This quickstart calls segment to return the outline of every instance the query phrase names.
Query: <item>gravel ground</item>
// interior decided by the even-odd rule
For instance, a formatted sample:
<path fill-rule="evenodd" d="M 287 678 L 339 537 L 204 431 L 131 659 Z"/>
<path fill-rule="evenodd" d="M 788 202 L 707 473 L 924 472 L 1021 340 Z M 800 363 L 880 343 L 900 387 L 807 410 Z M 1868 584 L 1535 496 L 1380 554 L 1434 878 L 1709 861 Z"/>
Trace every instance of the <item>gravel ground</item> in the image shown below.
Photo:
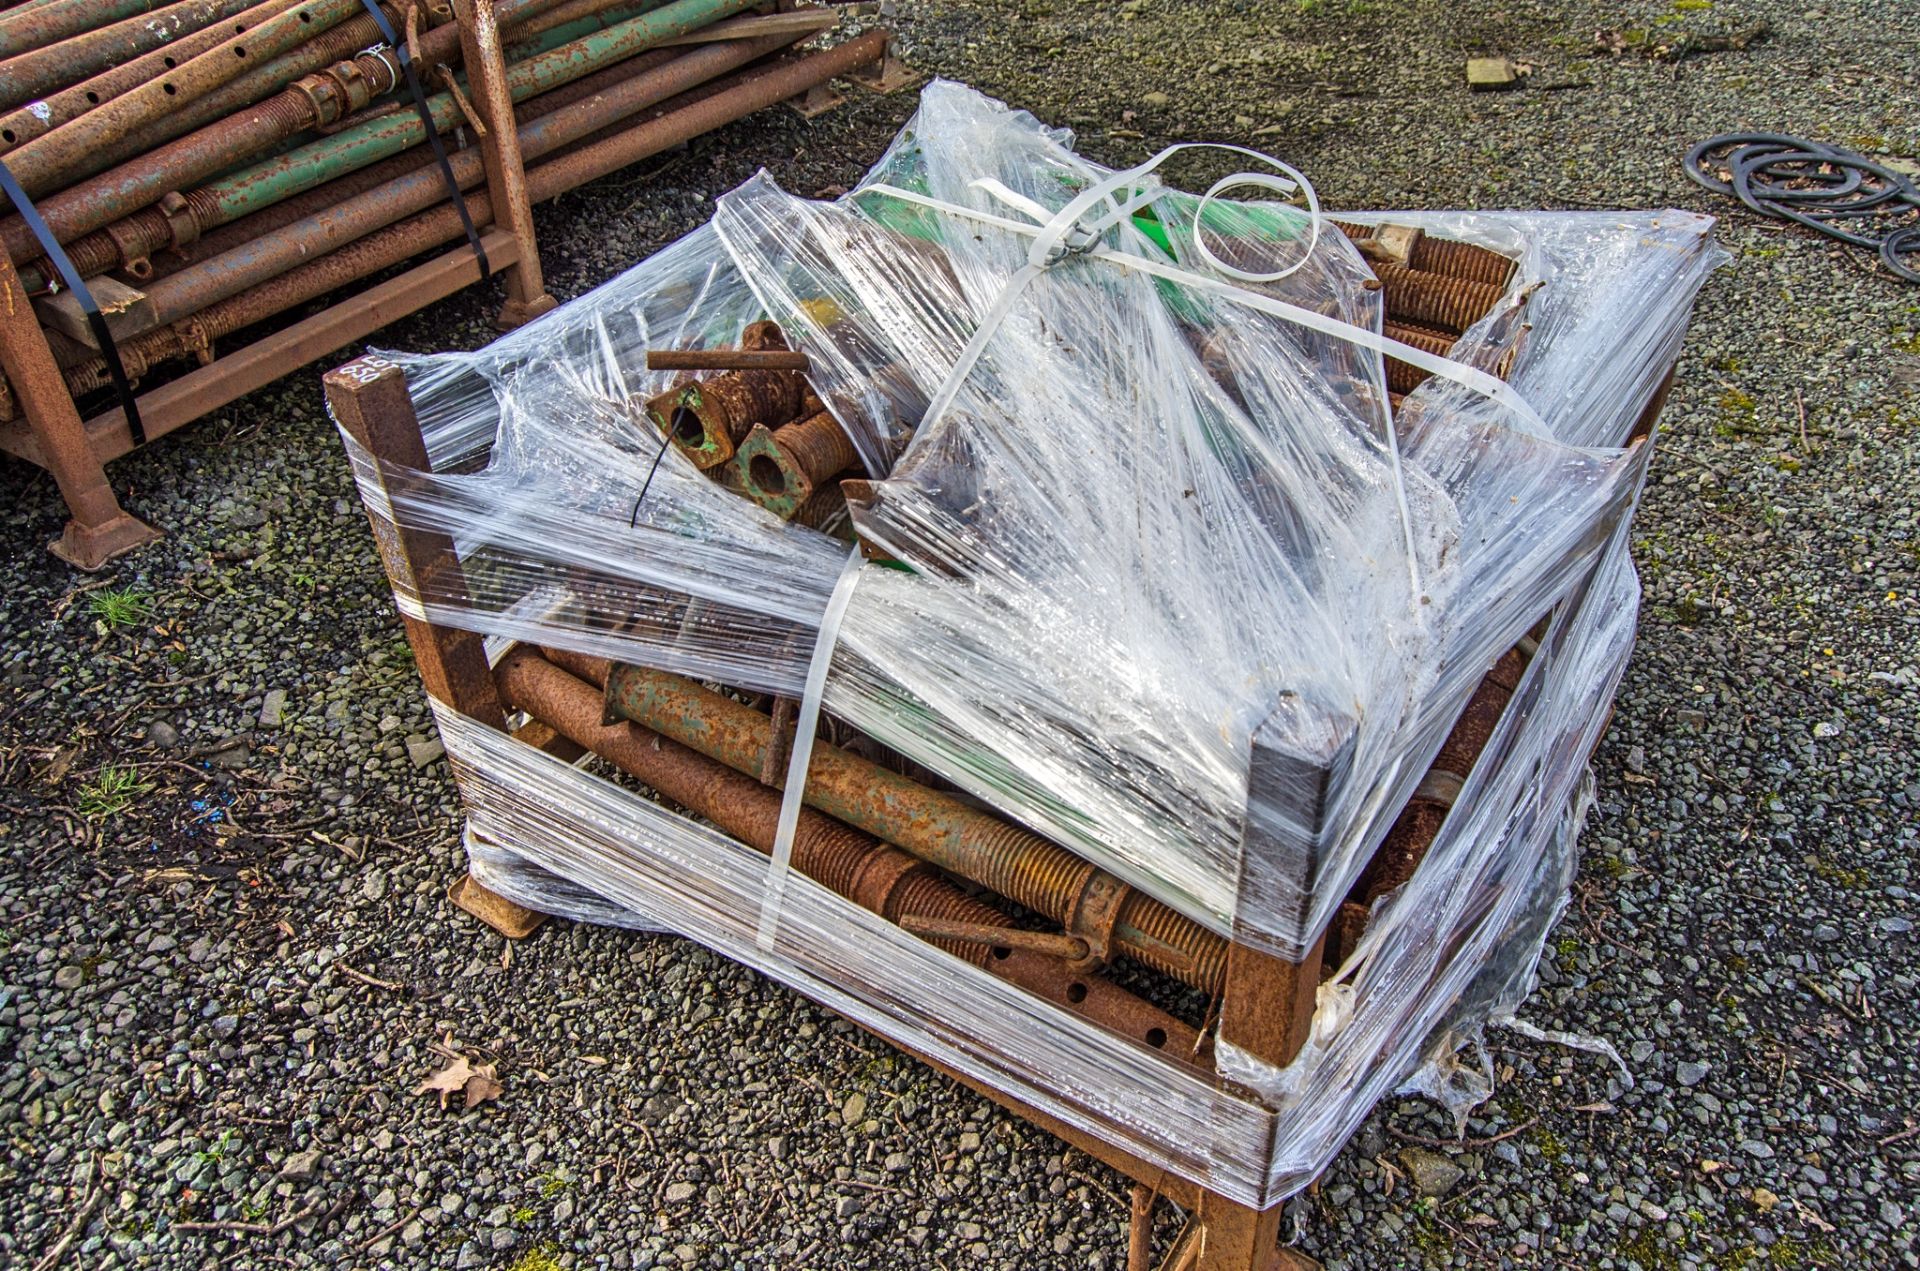
<path fill-rule="evenodd" d="M 103 580 L 69 574 L 42 550 L 62 518 L 51 480 L 18 463 L 0 474 L 0 1127 L 7 1137 L 0 1263 L 11 1266 L 865 1267 L 1118 1267 L 1125 1229 L 1124 1180 L 804 1002 L 680 940 L 557 924 L 511 949 L 442 899 L 460 869 L 455 795 L 311 368 L 114 467 L 129 504 L 170 533 Z M 899 22 L 915 62 L 1075 126 L 1088 153 L 1118 163 L 1189 137 L 1256 144 L 1313 174 L 1329 206 L 1684 206 L 1726 214 L 1721 238 L 1739 257 L 1703 296 L 1635 541 L 1648 592 L 1640 645 L 1597 763 L 1601 794 L 1574 903 L 1555 933 L 1529 1019 L 1612 1039 L 1639 1077 L 1624 1093 L 1599 1059 L 1499 1033 L 1490 1039 L 1503 1084 L 1457 1145 L 1438 1110 L 1415 1099 L 1384 1105 L 1289 1213 L 1289 1237 L 1331 1266 L 1916 1267 L 1920 1076 L 1913 1037 L 1916 765 L 1920 290 L 1877 276 L 1862 253 L 1761 224 L 1685 184 L 1675 161 L 1688 140 L 1737 126 L 1784 130 L 1913 158 L 1920 8 L 1862 3 L 1493 3 L 1489 0 L 985 1 L 903 4 Z M 816 122 L 769 114 L 540 211 L 551 287 L 574 296 L 699 221 L 710 198 L 763 166 L 807 194 L 850 182 L 907 114 L 911 99 L 861 96 Z M 1594 30 L 1709 31 L 1766 19 L 1773 35 L 1748 50 L 1667 62 L 1594 53 Z M 490 299 L 474 293 L 389 330 L 384 344 L 432 349 L 484 342 Z M 465 1112 L 415 1092 L 440 1047 L 495 1066 L 502 1097 Z M 1480 97 L 1461 88 L 1462 58 L 1484 51 L 1531 63 L 1531 87 Z"/>

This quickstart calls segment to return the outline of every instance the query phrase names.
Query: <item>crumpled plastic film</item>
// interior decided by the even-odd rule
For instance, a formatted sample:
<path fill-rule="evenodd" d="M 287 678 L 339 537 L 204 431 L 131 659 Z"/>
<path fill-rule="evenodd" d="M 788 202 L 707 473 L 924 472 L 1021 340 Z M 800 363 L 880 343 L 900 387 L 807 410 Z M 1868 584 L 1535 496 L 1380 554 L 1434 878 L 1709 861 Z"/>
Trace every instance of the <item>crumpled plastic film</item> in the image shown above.
<path fill-rule="evenodd" d="M 787 984 L 881 1034 L 1243 1204 L 1267 1207 L 1312 1181 L 1372 1107 L 1420 1067 L 1439 1073 L 1476 1013 L 1506 1000 L 1512 981 L 1532 961 L 1562 898 L 1573 851 L 1569 810 L 1632 640 L 1639 590 L 1624 556 L 1618 556 L 1560 609 L 1509 710 L 1456 808 L 1414 879 L 1384 903 L 1355 957 L 1321 995 L 1342 1000 L 1294 1064 L 1279 1070 L 1224 1045 L 1217 1061 L 1227 1087 L 960 961 L 798 875 L 789 876 L 775 945 L 757 943 L 767 857 L 605 780 L 436 705 L 437 720 L 473 824 L 524 860 Z"/>
<path fill-rule="evenodd" d="M 463 837 L 470 876 L 490 891 L 538 913 L 593 925 L 612 926 L 641 931 L 659 931 L 669 929 L 657 920 L 644 915 L 634 906 L 642 902 L 636 897 L 624 904 L 610 900 L 590 889 L 544 869 L 469 826 Z"/>
<path fill-rule="evenodd" d="M 433 530 L 454 542 L 462 569 L 394 581 L 402 610 L 450 627 L 678 672 L 751 692 L 799 696 L 847 545 L 755 507 L 667 448 L 640 405 L 678 380 L 644 368 L 648 348 L 726 346 L 769 316 L 811 360 L 810 384 L 851 440 L 871 481 L 849 495 L 853 524 L 878 559 L 861 567 L 824 680 L 826 712 L 1222 935 L 1289 959 L 1311 949 L 1428 768 L 1487 668 L 1552 614 L 1514 699 L 1413 880 L 1378 903 L 1358 948 L 1327 984 L 1308 1050 L 1282 1069 L 1223 1045 L 1218 1066 L 1240 1089 L 1189 1089 L 1186 1069 L 1018 992 L 805 882 L 785 896 L 775 947 L 752 949 L 765 860 L 700 826 L 450 715 L 441 720 L 475 824 L 521 860 L 751 963 L 891 1036 L 1246 1203 L 1265 1204 L 1308 1180 L 1376 1099 L 1453 1051 L 1522 996 L 1574 859 L 1582 773 L 1630 646 L 1638 596 L 1625 531 L 1652 449 L 1628 435 L 1673 365 L 1696 291 L 1724 257 L 1690 213 L 1346 213 L 1492 248 L 1517 262 L 1500 300 L 1451 350 L 1458 364 L 1389 409 L 1374 270 L 1345 235 L 1280 202 L 1205 201 L 1171 187 L 1181 168 L 1118 175 L 1073 153 L 1071 136 L 952 83 L 934 83 L 913 120 L 857 190 L 827 203 L 790 196 L 763 175 L 719 199 L 713 221 L 606 285 L 475 353 L 402 357 L 433 469 L 371 481 L 374 459 L 348 444 L 377 528 Z M 1051 224 L 1064 207 L 1092 202 L 1077 225 Z"/>

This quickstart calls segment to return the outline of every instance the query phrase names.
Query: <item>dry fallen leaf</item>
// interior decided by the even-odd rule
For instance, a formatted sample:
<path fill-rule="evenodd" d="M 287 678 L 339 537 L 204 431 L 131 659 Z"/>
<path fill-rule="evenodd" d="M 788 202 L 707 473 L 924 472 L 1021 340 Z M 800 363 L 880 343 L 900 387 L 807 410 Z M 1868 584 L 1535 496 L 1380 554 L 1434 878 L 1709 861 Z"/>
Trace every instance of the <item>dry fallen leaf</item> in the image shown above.
<path fill-rule="evenodd" d="M 80 753 L 79 747 L 69 745 L 58 747 L 54 752 L 42 775 L 48 784 L 58 784 L 72 767 Z"/>
<path fill-rule="evenodd" d="M 498 1099 L 505 1088 L 493 1075 L 493 1065 L 486 1064 L 479 1067 L 465 1085 L 465 1107 L 470 1109 L 484 1102 Z"/>
<path fill-rule="evenodd" d="M 497 1078 L 495 1065 L 491 1063 L 474 1065 L 465 1056 L 455 1055 L 446 1067 L 433 1074 L 414 1090 L 416 1094 L 438 1093 L 441 1108 L 447 1108 L 450 1095 L 462 1094 L 464 1108 L 470 1109 L 488 1101 L 497 1100 L 504 1091 L 504 1086 Z"/>
<path fill-rule="evenodd" d="M 1802 1219 L 1824 1233 L 1832 1233 L 1837 1229 L 1825 1220 L 1815 1211 L 1803 1204 L 1798 1197 L 1792 1198 L 1795 1209 Z"/>
<path fill-rule="evenodd" d="M 469 1061 L 464 1056 L 455 1058 L 447 1067 L 432 1075 L 415 1090 L 415 1094 L 438 1093 L 440 1106 L 444 1109 L 447 1105 L 449 1095 L 463 1091 L 475 1074 Z"/>

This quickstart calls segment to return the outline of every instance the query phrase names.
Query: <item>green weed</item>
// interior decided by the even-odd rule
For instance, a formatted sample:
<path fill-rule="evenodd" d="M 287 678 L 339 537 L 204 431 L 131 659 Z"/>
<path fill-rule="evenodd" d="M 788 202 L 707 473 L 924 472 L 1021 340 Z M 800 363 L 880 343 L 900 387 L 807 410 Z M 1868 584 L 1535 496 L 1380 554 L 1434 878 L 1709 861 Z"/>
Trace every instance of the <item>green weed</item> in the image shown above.
<path fill-rule="evenodd" d="M 88 598 L 89 613 L 104 627 L 115 630 L 140 624 L 151 615 L 153 605 L 149 596 L 132 588 L 114 588 L 92 592 Z"/>
<path fill-rule="evenodd" d="M 79 812 L 91 819 L 103 819 L 115 816 L 126 810 L 135 800 L 155 789 L 154 784 L 141 778 L 137 769 L 108 764 L 101 769 L 94 779 L 81 785 L 77 805 Z"/>

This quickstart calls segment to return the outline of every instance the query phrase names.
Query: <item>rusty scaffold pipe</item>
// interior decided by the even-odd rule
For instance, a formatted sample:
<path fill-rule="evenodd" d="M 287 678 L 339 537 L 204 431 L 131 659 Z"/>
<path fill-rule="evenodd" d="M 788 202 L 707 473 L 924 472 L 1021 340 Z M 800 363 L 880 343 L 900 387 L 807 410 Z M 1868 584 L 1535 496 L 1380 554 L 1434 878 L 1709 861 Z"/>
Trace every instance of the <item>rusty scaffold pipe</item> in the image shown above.
<path fill-rule="evenodd" d="M 211 230 L 190 245 L 155 254 L 150 260 L 151 277 L 164 278 L 321 214 L 375 188 L 427 170 L 439 181 L 437 159 L 416 149 L 382 159 Z M 535 98 L 515 108 L 515 117 L 522 129 L 541 118 L 612 89 L 683 54 L 681 49 L 657 49 Z M 88 272 L 74 253 L 96 238 L 90 235 L 78 240 L 67 249 L 84 274 Z M 444 198 L 444 182 L 438 186 Z M 113 268 L 111 261 L 100 269 Z"/>
<path fill-rule="evenodd" d="M 102 147 L 95 154 L 73 158 L 71 181 L 78 182 L 145 155 L 177 138 L 223 120 L 278 93 L 308 75 L 329 70 L 383 44 L 383 36 L 370 14 L 362 12 L 284 53 L 254 67 L 232 81 Z M 451 9 L 447 0 L 430 0 L 418 9 L 422 58 L 433 31 L 451 21 Z M 393 0 L 382 0 L 382 12 L 405 14 L 406 8 Z"/>
<path fill-rule="evenodd" d="M 162 9 L 90 31 L 0 62 L 0 104 L 10 107 L 177 40 L 243 11 L 258 0 L 181 0 Z"/>
<path fill-rule="evenodd" d="M 856 467 L 859 461 L 854 444 L 831 413 L 823 409 L 806 417 L 771 429 L 757 421 L 737 449 L 732 461 L 733 475 L 743 495 L 785 520 L 795 519 L 800 509 L 835 477 Z"/>
<path fill-rule="evenodd" d="M 147 13 L 163 4 L 165 0 L 40 0 L 39 3 L 20 5 L 0 15 L 0 58 L 12 58 L 131 17 Z"/>
<path fill-rule="evenodd" d="M 305 0 L 266 0 L 236 15 L 230 22 L 213 26 L 177 40 L 173 44 L 110 67 L 92 77 L 0 116 L 0 154 L 42 135 L 100 105 L 161 76 L 180 61 L 197 56 L 266 19 L 293 8 Z"/>
<path fill-rule="evenodd" d="M 1199 1049 L 1196 1031 L 1138 998 L 1033 945 L 1009 927 L 1007 916 L 952 884 L 926 862 L 818 812 L 803 810 L 794 836 L 792 868 L 893 923 L 920 929 L 924 937 L 948 952 L 1148 1044 L 1184 1057 Z M 503 702 L 605 759 L 666 798 L 714 824 L 739 841 L 765 854 L 772 850 L 780 812 L 781 795 L 753 778 L 639 726 L 604 722 L 600 691 L 524 645 L 504 657 L 494 673 Z"/>
<path fill-rule="evenodd" d="M 178 103 L 190 102 L 237 78 L 256 62 L 268 60 L 295 47 L 316 32 L 327 30 L 364 11 L 359 0 L 312 0 L 226 39 L 165 73 L 18 147 L 6 157 L 8 166 L 24 189 L 36 194 L 65 183 L 72 160 L 169 112 Z"/>
<path fill-rule="evenodd" d="M 443 177 L 436 165 L 415 168 L 412 172 L 255 239 L 149 284 L 148 301 L 160 322 L 171 323 L 447 199 Z M 643 70 L 573 110 L 549 113 L 524 125 L 520 135 L 521 152 L 527 161 L 541 157 L 604 127 L 782 48 L 787 36 L 704 46 Z M 463 190 L 479 185 L 485 177 L 480 151 L 468 148 L 449 156 L 456 182 Z"/>
<path fill-rule="evenodd" d="M 38 201 L 39 210 L 57 239 L 64 243 L 138 213 L 172 193 L 190 187 L 304 131 L 333 124 L 399 83 L 397 55 L 391 49 L 381 49 L 334 63 L 261 101 Z M 419 58 L 424 65 L 459 60 L 458 28 L 450 20 L 421 34 Z M 0 243 L 16 263 L 40 255 L 37 241 L 17 215 L 0 224 Z M 496 13 L 503 24 L 554 8 L 560 0 L 500 0 Z M 355 47 L 378 40 L 377 28 L 364 13 L 336 29 L 372 33 Z M 397 4 L 383 3 L 389 14 L 405 12 Z"/>
<path fill-rule="evenodd" d="M 1119 952 L 1211 995 L 1223 985 L 1227 941 L 1056 844 L 939 791 L 831 745 L 816 743 L 804 792 L 805 804 L 868 832 L 1044 916 L 1087 942 L 1091 961 L 1100 962 Z M 604 684 L 609 711 L 668 737 L 744 774 L 761 773 L 774 738 L 773 720 L 756 710 L 671 673 L 551 651 L 548 656 L 583 678 Z"/>
<path fill-rule="evenodd" d="M 833 48 L 739 73 L 736 83 L 709 95 L 702 89 L 664 104 L 657 115 L 583 143 L 528 170 L 529 198 L 539 203 L 804 91 L 833 77 L 879 61 L 891 36 L 877 29 Z M 464 229 L 454 208 L 442 205 L 354 241 L 325 256 L 211 306 L 189 318 L 122 343 L 119 350 L 129 376 L 138 377 L 157 362 L 210 349 L 212 341 L 462 236 Z M 105 363 L 94 357 L 66 370 L 67 385 L 77 394 L 109 384 Z M 491 223 L 490 203 L 481 191 L 466 196 L 469 214 L 478 226 Z"/>

